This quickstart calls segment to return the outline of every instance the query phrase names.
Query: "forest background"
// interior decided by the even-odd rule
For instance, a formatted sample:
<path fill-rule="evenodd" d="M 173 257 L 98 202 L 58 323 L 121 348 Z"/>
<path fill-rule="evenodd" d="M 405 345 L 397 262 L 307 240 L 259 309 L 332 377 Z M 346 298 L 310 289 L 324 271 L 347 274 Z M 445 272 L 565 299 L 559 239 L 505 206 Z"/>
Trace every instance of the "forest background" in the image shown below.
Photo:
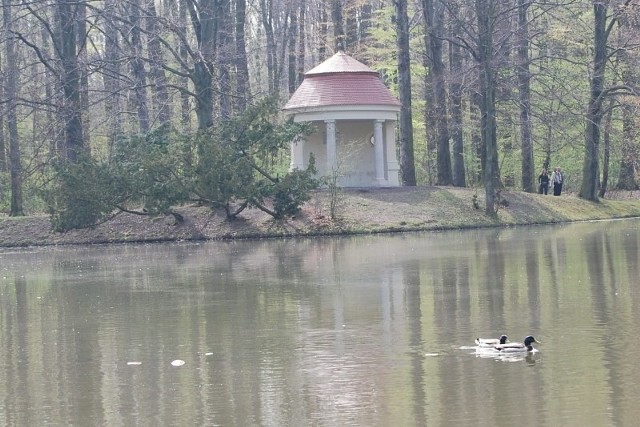
<path fill-rule="evenodd" d="M 303 79 L 303 73 L 341 49 L 374 69 L 402 102 L 398 140 L 402 182 L 404 186 L 435 185 L 484 188 L 486 213 L 497 213 L 502 188 L 536 192 L 539 170 L 560 165 L 565 173 L 565 189 L 594 202 L 611 189 L 635 190 L 638 146 L 637 89 L 640 30 L 640 6 L 637 1 L 599 0 L 425 0 L 409 1 L 325 0 L 2 0 L 2 25 L 0 43 L 0 210 L 12 216 L 48 211 L 57 230 L 93 225 L 121 211 L 138 214 L 177 213 L 172 207 L 189 201 L 224 209 L 233 218 L 249 205 L 278 218 L 294 212 L 308 199 L 307 192 L 321 183 L 310 173 L 288 172 L 290 140 L 310 130 L 283 117 L 279 110 Z"/>

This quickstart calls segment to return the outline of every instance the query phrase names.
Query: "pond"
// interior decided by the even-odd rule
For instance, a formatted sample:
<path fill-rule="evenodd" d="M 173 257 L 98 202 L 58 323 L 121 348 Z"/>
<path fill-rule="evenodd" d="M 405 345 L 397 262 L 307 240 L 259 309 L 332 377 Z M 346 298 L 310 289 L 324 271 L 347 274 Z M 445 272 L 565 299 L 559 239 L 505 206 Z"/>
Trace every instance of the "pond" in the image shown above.
<path fill-rule="evenodd" d="M 542 426 L 594 426 L 635 425 L 640 416 L 640 375 L 633 346 L 640 335 L 640 220 L 625 220 L 549 226 L 331 238 L 132 245 L 0 249 L 0 425 L 216 426 L 512 426 L 518 424 Z M 504 332 L 514 342 L 534 334 L 536 352 L 508 356 L 475 350 L 475 337 L 497 337 Z"/>

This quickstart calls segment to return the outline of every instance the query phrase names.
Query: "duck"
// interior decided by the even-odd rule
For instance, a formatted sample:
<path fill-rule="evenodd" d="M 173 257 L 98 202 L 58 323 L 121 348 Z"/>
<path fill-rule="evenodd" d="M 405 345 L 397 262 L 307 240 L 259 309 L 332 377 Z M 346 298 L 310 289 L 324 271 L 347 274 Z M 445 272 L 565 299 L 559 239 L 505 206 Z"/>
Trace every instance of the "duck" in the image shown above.
<path fill-rule="evenodd" d="M 541 343 L 532 336 L 530 335 L 525 337 L 524 341 L 521 343 L 514 342 L 510 343 L 497 344 L 492 347 L 499 351 L 505 353 L 523 353 L 532 352 L 536 349 L 531 345 L 534 343 Z"/>
<path fill-rule="evenodd" d="M 497 345 L 507 344 L 508 337 L 507 336 L 503 334 L 498 338 L 476 338 L 475 342 L 478 347 L 493 347 Z"/>

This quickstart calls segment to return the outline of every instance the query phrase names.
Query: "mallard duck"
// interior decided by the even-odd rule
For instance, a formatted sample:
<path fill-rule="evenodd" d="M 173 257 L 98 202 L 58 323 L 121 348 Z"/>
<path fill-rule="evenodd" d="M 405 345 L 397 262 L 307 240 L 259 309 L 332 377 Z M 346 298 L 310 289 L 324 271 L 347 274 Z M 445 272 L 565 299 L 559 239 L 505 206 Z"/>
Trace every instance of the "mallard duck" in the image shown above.
<path fill-rule="evenodd" d="M 532 336 L 530 335 L 524 338 L 523 343 L 507 343 L 494 345 L 495 349 L 501 352 L 507 353 L 518 352 L 530 352 L 534 351 L 534 346 L 533 348 L 532 343 L 541 343 Z"/>
<path fill-rule="evenodd" d="M 476 338 L 475 342 L 478 347 L 494 347 L 494 346 L 507 343 L 508 338 L 506 335 L 502 335 L 498 338 Z"/>

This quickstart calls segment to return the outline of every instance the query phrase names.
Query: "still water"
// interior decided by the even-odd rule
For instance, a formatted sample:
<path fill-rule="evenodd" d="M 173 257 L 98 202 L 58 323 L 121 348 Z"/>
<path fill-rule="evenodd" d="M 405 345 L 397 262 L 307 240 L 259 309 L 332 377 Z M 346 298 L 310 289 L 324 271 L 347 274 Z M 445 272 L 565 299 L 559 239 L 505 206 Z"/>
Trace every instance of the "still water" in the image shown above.
<path fill-rule="evenodd" d="M 637 350 L 640 333 L 640 220 L 626 220 L 557 226 L 337 238 L 140 245 L 94 246 L 0 250 L 0 426 L 491 426 L 632 426 L 640 421 L 640 373 Z M 518 342 L 531 333 L 541 342 L 533 356 L 506 358 L 478 354 L 472 347 L 476 336 L 496 337 L 503 332 Z"/>

